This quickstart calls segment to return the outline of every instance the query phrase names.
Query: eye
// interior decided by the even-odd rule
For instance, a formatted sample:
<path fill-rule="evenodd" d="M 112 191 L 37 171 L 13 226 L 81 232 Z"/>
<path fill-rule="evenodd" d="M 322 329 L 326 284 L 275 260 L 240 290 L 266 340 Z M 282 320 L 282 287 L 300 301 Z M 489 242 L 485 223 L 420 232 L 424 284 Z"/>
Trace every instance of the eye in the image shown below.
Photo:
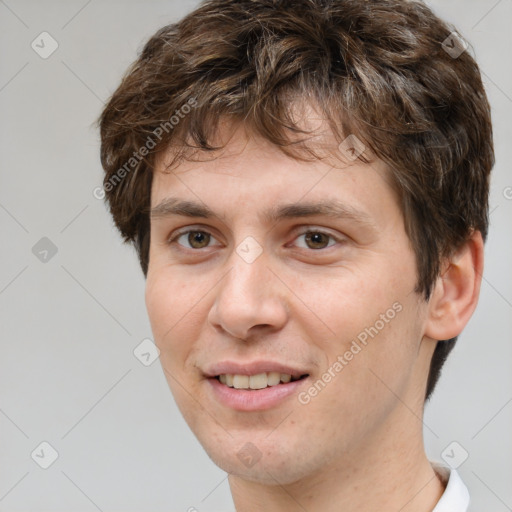
<path fill-rule="evenodd" d="M 181 238 L 187 235 L 185 239 L 189 245 L 185 247 L 192 249 L 202 249 L 208 246 L 211 239 L 215 239 L 209 232 L 201 230 L 189 230 L 178 233 L 168 241 L 169 243 L 178 242 L 180 238 Z M 180 246 L 184 244 L 179 243 Z"/>
<path fill-rule="evenodd" d="M 300 239 L 301 237 L 305 237 L 306 246 L 302 248 L 317 250 L 326 249 L 324 248 L 330 247 L 335 244 L 336 241 L 340 241 L 339 239 L 328 233 L 322 231 L 316 230 L 309 230 L 298 235 L 297 239 Z M 327 245 L 329 240 L 330 239 L 334 242 L 330 245 Z"/>

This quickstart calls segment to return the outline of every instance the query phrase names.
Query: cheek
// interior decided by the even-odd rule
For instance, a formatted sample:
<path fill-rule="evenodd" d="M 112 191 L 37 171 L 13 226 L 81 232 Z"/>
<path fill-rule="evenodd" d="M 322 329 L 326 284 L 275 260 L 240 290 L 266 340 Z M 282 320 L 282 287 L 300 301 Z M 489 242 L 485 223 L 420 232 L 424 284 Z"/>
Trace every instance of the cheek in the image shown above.
<path fill-rule="evenodd" d="M 160 268 L 149 271 L 146 283 L 146 305 L 149 317 L 156 336 L 161 339 L 163 335 L 171 329 L 170 334 L 179 327 L 182 322 L 186 322 L 191 327 L 188 317 L 194 314 L 194 310 L 200 306 L 200 300 L 207 288 L 204 282 L 177 270 L 170 266 L 166 268 Z"/>
<path fill-rule="evenodd" d="M 204 285 L 193 279 L 189 279 L 170 269 L 167 273 L 162 271 L 148 273 L 145 296 L 147 310 L 155 342 L 160 350 L 162 362 L 168 366 L 171 364 L 177 368 L 183 369 L 183 361 L 192 344 L 190 340 L 197 339 L 199 326 L 197 316 L 200 312 L 201 306 L 200 298 L 205 294 Z"/>
<path fill-rule="evenodd" d="M 197 280 L 186 278 L 174 271 L 165 272 L 161 270 L 157 272 L 149 273 L 146 283 L 146 305 L 155 343 L 160 351 L 160 361 L 164 374 L 176 403 L 185 419 L 190 425 L 195 422 L 197 403 L 191 399 L 191 395 L 196 396 L 198 391 L 195 387 L 197 383 L 191 376 L 198 370 L 190 366 L 190 362 L 194 359 L 191 355 L 194 348 L 194 342 L 200 338 L 201 323 L 199 316 L 205 314 L 201 310 L 202 305 L 200 299 L 205 293 L 205 288 Z"/>
<path fill-rule="evenodd" d="M 310 330 L 311 339 L 320 341 L 320 333 L 325 341 L 325 348 L 328 352 L 345 350 L 345 345 L 362 333 L 364 335 L 365 329 L 373 326 L 381 314 L 385 314 L 400 297 L 400 289 L 396 286 L 390 286 L 390 282 L 382 278 L 384 271 L 376 271 L 367 265 L 354 270 L 343 269 L 337 273 L 322 276 L 318 275 L 307 281 L 302 281 L 297 295 L 307 298 L 308 314 L 315 321 L 306 321 L 306 317 L 302 315 L 303 321 L 299 320 L 305 330 Z"/>
<path fill-rule="evenodd" d="M 344 325 L 350 324 L 350 332 L 342 333 L 336 341 L 322 346 L 323 351 L 328 352 L 329 364 L 305 392 L 301 397 L 303 403 L 308 400 L 308 404 L 299 406 L 301 421 L 308 422 L 308 418 L 323 418 L 322 424 L 323 439 L 336 439 L 337 450 L 348 453 L 365 440 L 385 422 L 387 417 L 402 403 L 397 397 L 403 397 L 407 391 L 413 371 L 416 351 L 407 323 L 412 320 L 404 309 L 379 331 L 365 331 L 352 319 Z M 365 343 L 361 343 L 356 336 L 361 332 L 367 334 Z M 370 327 L 374 326 L 376 318 L 372 318 Z M 311 424 L 310 428 L 314 430 L 317 426 Z M 411 341 L 406 345 L 405 340 Z"/>
<path fill-rule="evenodd" d="M 392 390 L 398 392 L 405 387 L 417 355 L 418 345 L 421 339 L 421 316 L 418 309 L 416 295 L 410 292 L 414 285 L 414 272 L 397 269 L 391 270 L 390 266 L 376 270 L 346 273 L 336 279 L 315 281 L 318 286 L 302 283 L 301 296 L 308 297 L 310 308 L 329 330 L 328 336 L 319 336 L 318 322 L 301 321 L 301 327 L 315 344 L 315 350 L 325 355 L 326 366 L 320 369 L 321 373 L 330 371 L 323 380 L 331 381 L 325 386 L 325 399 L 338 404 L 337 410 L 357 410 L 364 402 L 369 410 L 378 410 L 381 402 L 393 397 Z M 327 332 L 325 328 L 320 332 Z"/>

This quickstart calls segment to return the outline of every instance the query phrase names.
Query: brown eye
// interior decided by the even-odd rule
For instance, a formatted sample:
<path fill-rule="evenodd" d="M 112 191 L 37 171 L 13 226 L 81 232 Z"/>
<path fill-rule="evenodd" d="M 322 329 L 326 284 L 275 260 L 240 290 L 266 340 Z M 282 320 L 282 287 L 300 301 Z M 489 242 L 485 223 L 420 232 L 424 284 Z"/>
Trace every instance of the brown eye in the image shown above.
<path fill-rule="evenodd" d="M 209 233 L 202 231 L 191 231 L 183 234 L 188 234 L 187 238 L 187 242 L 190 244 L 191 248 L 198 249 L 207 247 L 210 241 L 211 237 Z"/>
<path fill-rule="evenodd" d="M 316 231 L 310 230 L 299 234 L 296 240 L 304 240 L 303 244 L 297 244 L 297 246 L 303 249 L 316 250 L 322 250 L 337 244 L 335 243 L 342 241 L 333 235 L 326 232 L 315 230 Z"/>
<path fill-rule="evenodd" d="M 328 246 L 329 241 L 332 237 L 331 236 L 321 232 L 308 232 L 304 234 L 306 242 L 311 249 L 322 249 Z"/>
<path fill-rule="evenodd" d="M 167 240 L 168 245 L 175 244 L 186 249 L 192 249 L 199 250 L 208 247 L 212 239 L 215 240 L 215 239 L 209 232 L 202 230 L 185 230 L 175 234 Z M 180 242 L 180 238 L 186 240 L 186 242 Z"/>

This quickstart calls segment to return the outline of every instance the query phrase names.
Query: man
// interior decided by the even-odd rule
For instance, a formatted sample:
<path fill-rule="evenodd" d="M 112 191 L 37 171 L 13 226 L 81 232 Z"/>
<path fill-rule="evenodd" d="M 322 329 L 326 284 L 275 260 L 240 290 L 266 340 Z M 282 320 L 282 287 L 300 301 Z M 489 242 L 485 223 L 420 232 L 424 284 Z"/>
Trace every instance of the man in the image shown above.
<path fill-rule="evenodd" d="M 447 356 L 476 307 L 483 268 L 483 243 L 487 234 L 489 177 L 494 161 L 489 107 L 477 67 L 461 37 L 421 3 L 401 0 L 210 0 L 176 24 L 162 28 L 150 39 L 107 105 L 100 119 L 105 194 L 114 219 L 125 240 L 135 243 L 146 280 L 146 304 L 165 376 L 184 418 L 213 461 L 228 474 L 236 511 L 467 511 L 468 492 L 457 473 L 427 460 L 422 437 L 423 407 L 434 388 Z"/>

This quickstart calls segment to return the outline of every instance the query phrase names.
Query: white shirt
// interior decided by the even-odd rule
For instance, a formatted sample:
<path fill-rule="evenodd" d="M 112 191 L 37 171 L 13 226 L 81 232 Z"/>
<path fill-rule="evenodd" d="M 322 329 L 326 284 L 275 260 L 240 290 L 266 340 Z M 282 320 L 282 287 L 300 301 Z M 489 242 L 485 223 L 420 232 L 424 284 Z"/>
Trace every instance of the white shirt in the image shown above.
<path fill-rule="evenodd" d="M 431 463 L 435 471 L 441 478 L 446 485 L 445 491 L 436 506 L 432 512 L 467 512 L 470 501 L 469 492 L 456 470 L 447 467 L 436 463 Z"/>

